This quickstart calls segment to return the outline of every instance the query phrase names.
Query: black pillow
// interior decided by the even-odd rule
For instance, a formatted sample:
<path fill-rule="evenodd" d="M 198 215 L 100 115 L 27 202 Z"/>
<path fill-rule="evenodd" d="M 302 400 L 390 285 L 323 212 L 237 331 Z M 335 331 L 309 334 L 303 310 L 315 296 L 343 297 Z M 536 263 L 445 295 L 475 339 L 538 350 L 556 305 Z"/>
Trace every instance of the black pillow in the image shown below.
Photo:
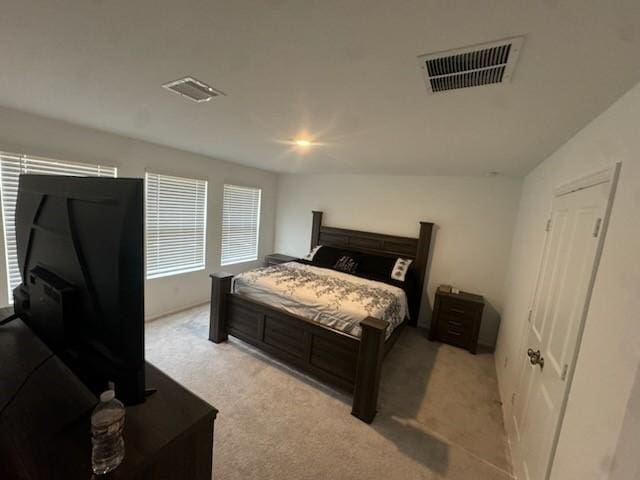
<path fill-rule="evenodd" d="M 326 246 L 322 246 L 315 254 L 311 263 L 318 266 L 323 267 L 333 268 L 336 263 L 340 258 L 344 254 L 342 250 L 332 247 Z"/>
<path fill-rule="evenodd" d="M 400 257 L 389 257 L 369 254 L 367 255 L 362 255 L 359 262 L 358 273 L 368 277 L 374 277 L 384 279 L 393 279 L 402 282 L 406 271 L 412 269 L 414 265 L 413 260 Z"/>
<path fill-rule="evenodd" d="M 390 278 L 397 259 L 396 257 L 388 257 L 376 255 L 363 255 L 360 260 L 358 270 L 358 272 L 368 275 L 372 275 L 383 278 Z"/>
<path fill-rule="evenodd" d="M 355 273 L 357 269 L 358 265 L 358 260 L 354 256 L 346 255 L 342 255 L 332 267 L 336 270 L 348 273 Z"/>

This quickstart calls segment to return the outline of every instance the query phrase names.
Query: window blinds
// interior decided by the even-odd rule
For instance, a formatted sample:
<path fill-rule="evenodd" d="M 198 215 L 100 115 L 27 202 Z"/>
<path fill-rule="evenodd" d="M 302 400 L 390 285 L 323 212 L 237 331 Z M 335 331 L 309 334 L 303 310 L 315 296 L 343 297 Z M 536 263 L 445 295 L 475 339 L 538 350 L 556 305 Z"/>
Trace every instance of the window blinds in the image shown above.
<path fill-rule="evenodd" d="M 9 301 L 12 301 L 12 291 L 21 281 L 16 248 L 15 227 L 15 212 L 19 178 L 20 174 L 68 175 L 73 176 L 117 177 L 117 168 L 113 167 L 63 161 L 0 152 L 0 172 L 2 192 L 2 206 L 5 248 L 5 257 L 8 275 Z"/>
<path fill-rule="evenodd" d="M 222 233 L 221 266 L 257 260 L 258 254 L 259 221 L 260 215 L 261 189 L 224 184 L 223 200 L 223 218 Z"/>
<path fill-rule="evenodd" d="M 147 172 L 145 176 L 146 180 L 146 240 L 147 278 L 154 278 L 198 270 L 205 268 L 207 181 L 163 175 Z"/>

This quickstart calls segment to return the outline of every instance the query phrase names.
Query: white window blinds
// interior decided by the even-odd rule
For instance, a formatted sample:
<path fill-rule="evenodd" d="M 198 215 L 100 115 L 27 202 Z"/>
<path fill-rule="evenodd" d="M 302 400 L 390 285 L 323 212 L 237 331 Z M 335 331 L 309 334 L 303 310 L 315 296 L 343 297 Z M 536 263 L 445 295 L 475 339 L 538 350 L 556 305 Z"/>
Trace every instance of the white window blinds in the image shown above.
<path fill-rule="evenodd" d="M 146 172 L 146 242 L 147 278 L 154 278 L 204 269 L 205 265 L 207 185 L 207 181 L 163 175 Z"/>
<path fill-rule="evenodd" d="M 15 226 L 15 213 L 19 175 L 24 174 L 33 174 L 83 176 L 117 177 L 117 168 L 113 167 L 55 160 L 0 152 L 0 172 L 2 192 L 2 207 L 6 266 L 8 275 L 9 301 L 12 301 L 12 291 L 21 281 L 16 249 Z"/>
<path fill-rule="evenodd" d="M 223 219 L 222 232 L 221 265 L 225 265 L 258 260 L 258 246 L 260 213 L 261 189 L 231 185 L 224 185 L 223 204 Z"/>

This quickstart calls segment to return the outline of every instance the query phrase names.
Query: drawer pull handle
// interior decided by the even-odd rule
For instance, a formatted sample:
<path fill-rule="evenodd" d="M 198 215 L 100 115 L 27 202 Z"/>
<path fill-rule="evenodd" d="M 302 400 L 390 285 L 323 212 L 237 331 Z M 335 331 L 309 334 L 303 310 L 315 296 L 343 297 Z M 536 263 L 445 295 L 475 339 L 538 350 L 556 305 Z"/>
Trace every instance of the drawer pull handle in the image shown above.
<path fill-rule="evenodd" d="M 456 336 L 460 336 L 461 334 L 460 332 L 452 331 L 453 330 L 448 330 L 447 333 Z"/>
<path fill-rule="evenodd" d="M 463 310 L 451 307 L 450 310 L 452 312 L 462 314 L 467 313 Z"/>
<path fill-rule="evenodd" d="M 449 320 L 448 323 L 453 326 L 459 327 L 462 326 L 462 323 L 457 321 Z"/>

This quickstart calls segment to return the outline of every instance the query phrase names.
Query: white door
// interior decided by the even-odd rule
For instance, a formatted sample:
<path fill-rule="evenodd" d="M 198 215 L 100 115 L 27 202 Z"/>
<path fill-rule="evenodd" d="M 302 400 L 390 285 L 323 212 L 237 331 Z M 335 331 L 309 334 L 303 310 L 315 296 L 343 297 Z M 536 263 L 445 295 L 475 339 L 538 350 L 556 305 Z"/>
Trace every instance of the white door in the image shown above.
<path fill-rule="evenodd" d="M 513 419 L 514 431 L 514 467 L 518 478 L 530 480 L 547 480 L 550 467 L 581 334 L 600 249 L 600 241 L 610 196 L 611 180 L 559 195 L 554 198 L 545 247 L 521 357 L 522 370 L 519 388 L 514 398 Z"/>

